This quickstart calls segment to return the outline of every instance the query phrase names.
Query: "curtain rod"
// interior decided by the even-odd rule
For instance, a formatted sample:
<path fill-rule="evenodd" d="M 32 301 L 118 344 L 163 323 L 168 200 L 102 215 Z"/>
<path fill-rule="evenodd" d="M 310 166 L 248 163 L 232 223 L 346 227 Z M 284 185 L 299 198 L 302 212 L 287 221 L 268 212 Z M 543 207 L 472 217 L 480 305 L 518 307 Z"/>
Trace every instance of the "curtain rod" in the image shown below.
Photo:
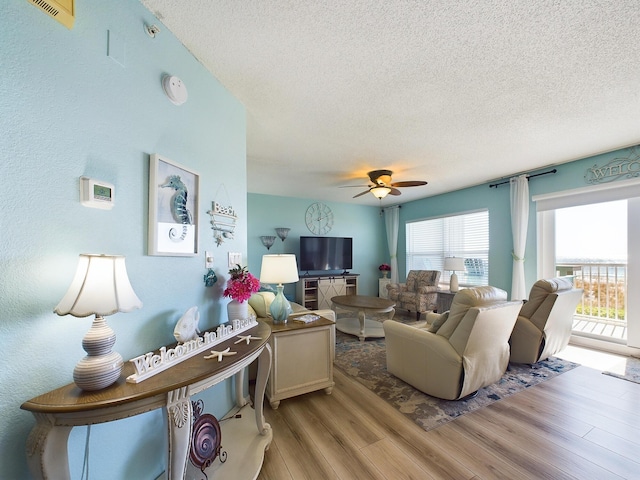
<path fill-rule="evenodd" d="M 532 175 L 527 175 L 527 180 L 529 180 L 532 178 L 544 175 L 557 173 L 557 169 L 554 168 L 554 169 L 544 172 Z M 490 188 L 495 187 L 497 188 L 500 185 L 510 183 L 510 179 L 505 181 L 489 185 Z"/>

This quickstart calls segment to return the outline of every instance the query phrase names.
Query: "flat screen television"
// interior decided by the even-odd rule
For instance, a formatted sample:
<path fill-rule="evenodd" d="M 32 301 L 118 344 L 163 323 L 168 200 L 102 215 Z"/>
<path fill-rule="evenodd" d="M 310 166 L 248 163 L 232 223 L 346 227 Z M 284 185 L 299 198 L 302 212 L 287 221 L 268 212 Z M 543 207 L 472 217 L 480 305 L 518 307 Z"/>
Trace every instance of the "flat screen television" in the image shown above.
<path fill-rule="evenodd" d="M 306 272 L 313 271 L 325 271 L 342 270 L 345 272 L 353 267 L 353 239 L 346 237 L 312 237 L 302 236 L 300 239 L 300 271 Z"/>

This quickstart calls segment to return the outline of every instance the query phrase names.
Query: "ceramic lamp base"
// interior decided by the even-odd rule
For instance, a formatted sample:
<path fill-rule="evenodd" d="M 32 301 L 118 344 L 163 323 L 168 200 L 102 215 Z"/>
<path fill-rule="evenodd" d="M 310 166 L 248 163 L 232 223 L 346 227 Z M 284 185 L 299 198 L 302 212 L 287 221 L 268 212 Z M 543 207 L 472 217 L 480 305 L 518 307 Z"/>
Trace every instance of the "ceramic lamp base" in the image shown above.
<path fill-rule="evenodd" d="M 79 388 L 86 391 L 91 391 L 100 390 L 109 386 L 116 382 L 120 376 L 123 365 L 123 358 L 118 352 L 110 352 L 109 354 L 98 356 L 86 356 L 78 362 L 74 370 L 73 375 L 74 381 Z"/>
<path fill-rule="evenodd" d="M 458 278 L 456 273 L 454 271 L 451 275 L 450 280 L 450 291 L 454 293 L 459 291 L 459 287 Z"/>
<path fill-rule="evenodd" d="M 83 390 L 92 391 L 103 389 L 117 381 L 120 376 L 123 365 L 123 360 L 120 354 L 111 350 L 116 340 L 115 332 L 109 327 L 102 316 L 96 316 L 90 329 L 83 339 L 83 349 L 89 354 L 79 361 L 74 370 L 73 375 L 75 384 Z"/>
<path fill-rule="evenodd" d="M 274 299 L 271 304 L 270 308 L 270 312 L 273 319 L 273 324 L 282 323 L 286 323 L 289 316 L 293 312 L 289 302 L 286 298 L 283 293 L 283 285 L 281 284 L 277 286 L 277 293 Z"/>

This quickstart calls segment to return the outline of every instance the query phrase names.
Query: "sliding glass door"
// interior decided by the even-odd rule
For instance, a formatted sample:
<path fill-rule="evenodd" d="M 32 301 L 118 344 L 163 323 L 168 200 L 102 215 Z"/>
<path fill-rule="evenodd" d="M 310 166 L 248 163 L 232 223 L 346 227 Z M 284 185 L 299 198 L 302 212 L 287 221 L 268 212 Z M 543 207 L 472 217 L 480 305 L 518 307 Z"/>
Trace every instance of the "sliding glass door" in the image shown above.
<path fill-rule="evenodd" d="M 575 287 L 583 289 L 584 293 L 582 299 L 577 308 L 573 326 L 574 334 L 597 338 L 602 340 L 615 341 L 626 344 L 627 338 L 626 300 L 627 294 L 627 200 L 615 201 L 555 209 L 555 268 L 557 275 L 573 277 Z"/>
<path fill-rule="evenodd" d="M 534 197 L 537 209 L 538 257 L 538 278 L 549 278 L 553 276 L 572 276 L 575 286 L 585 291 L 574 318 L 574 335 L 582 336 L 635 347 L 640 347 L 640 280 L 640 184 L 636 181 L 590 187 Z"/>

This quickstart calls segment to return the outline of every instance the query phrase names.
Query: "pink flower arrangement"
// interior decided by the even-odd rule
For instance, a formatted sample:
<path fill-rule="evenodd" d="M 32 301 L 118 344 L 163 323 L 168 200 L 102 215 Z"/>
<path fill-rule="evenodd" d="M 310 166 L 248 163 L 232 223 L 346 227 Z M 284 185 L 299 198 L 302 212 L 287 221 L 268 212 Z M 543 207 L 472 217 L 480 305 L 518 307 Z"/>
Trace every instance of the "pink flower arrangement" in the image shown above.
<path fill-rule="evenodd" d="M 231 276 L 223 293 L 224 297 L 229 297 L 241 303 L 246 301 L 250 298 L 252 294 L 257 292 L 260 288 L 260 283 L 257 278 L 247 271 L 247 267 L 241 267 L 239 264 L 234 268 L 228 271 Z"/>
<path fill-rule="evenodd" d="M 381 271 L 391 271 L 391 267 L 388 264 L 384 263 L 377 268 Z"/>

